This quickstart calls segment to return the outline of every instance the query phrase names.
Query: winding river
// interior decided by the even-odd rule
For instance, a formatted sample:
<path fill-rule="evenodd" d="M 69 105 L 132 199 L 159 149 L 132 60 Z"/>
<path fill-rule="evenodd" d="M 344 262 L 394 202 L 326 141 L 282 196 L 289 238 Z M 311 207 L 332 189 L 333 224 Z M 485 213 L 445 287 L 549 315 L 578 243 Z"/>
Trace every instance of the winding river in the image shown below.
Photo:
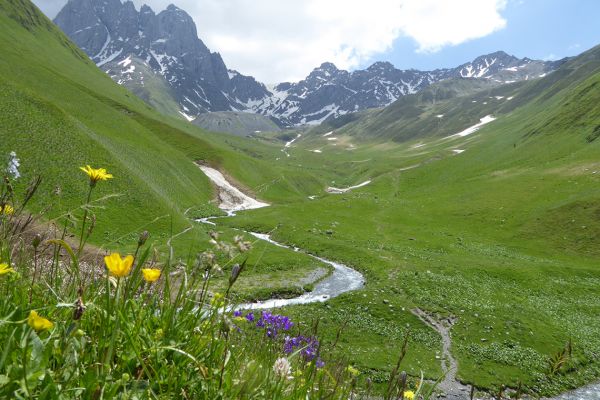
<path fill-rule="evenodd" d="M 243 231 L 256 238 L 270 243 L 276 246 L 303 253 L 323 263 L 330 265 L 333 269 L 332 274 L 323 279 L 316 284 L 313 291 L 305 293 L 300 296 L 288 299 L 272 299 L 260 302 L 240 304 L 238 309 L 266 309 L 282 307 L 292 305 L 306 304 L 326 301 L 343 293 L 360 289 L 364 286 L 364 276 L 359 272 L 343 264 L 322 258 L 299 248 L 285 245 L 275 241 L 268 234 Z M 218 216 L 202 218 L 196 221 L 216 226 L 214 220 L 234 216 L 237 211 L 249 210 L 270 206 L 268 204 L 249 197 L 234 186 L 216 169 L 199 164 L 200 168 L 210 180 L 214 183 L 218 190 L 219 208 L 226 212 L 228 216 Z M 446 374 L 446 378 L 440 386 L 445 393 L 444 398 L 455 400 L 469 399 L 467 388 L 459 383 L 455 377 L 458 366 L 450 352 L 451 340 L 449 328 L 443 326 L 419 309 L 411 311 L 442 336 L 444 346 L 444 355 L 447 360 L 442 361 L 442 368 Z M 600 383 L 595 383 L 545 400 L 600 400 Z M 357 186 L 358 187 L 370 183 L 370 181 Z M 448 360 L 449 365 L 445 365 Z"/>
<path fill-rule="evenodd" d="M 256 238 L 280 247 L 303 253 L 323 263 L 333 267 L 333 272 L 323 279 L 317 282 L 313 290 L 297 297 L 286 299 L 274 299 L 253 303 L 247 303 L 239 305 L 239 309 L 267 309 L 295 305 L 322 302 L 346 292 L 361 289 L 364 285 L 364 278 L 362 274 L 344 264 L 336 262 L 317 256 L 299 248 L 285 245 L 274 241 L 268 234 L 243 231 Z M 218 191 L 219 208 L 227 212 L 227 217 L 234 216 L 237 211 L 255 209 L 270 206 L 268 204 L 249 197 L 234 186 L 216 169 L 201 165 L 200 168 L 215 185 Z M 214 220 L 226 217 L 209 217 L 199 219 L 198 222 L 212 225 L 216 225 Z"/>

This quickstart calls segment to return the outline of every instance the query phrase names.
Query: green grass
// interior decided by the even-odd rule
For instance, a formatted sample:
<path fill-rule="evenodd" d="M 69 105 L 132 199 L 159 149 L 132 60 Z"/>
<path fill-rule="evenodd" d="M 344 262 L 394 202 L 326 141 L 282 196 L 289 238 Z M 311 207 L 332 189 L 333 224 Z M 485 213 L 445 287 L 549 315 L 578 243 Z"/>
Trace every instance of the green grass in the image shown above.
<path fill-rule="evenodd" d="M 272 232 L 275 239 L 356 268 L 368 279 L 364 290 L 347 293 L 324 304 L 295 307 L 285 310 L 308 328 L 318 318 L 322 338 L 334 342 L 340 324 L 345 324 L 335 355 L 348 358 L 376 382 L 385 381 L 406 333 L 411 338 L 405 366 L 413 376 L 440 377 L 440 338 L 409 312 L 414 307 L 459 318 L 452 329 L 453 353 L 459 362 L 459 378 L 487 390 L 522 382 L 528 391 L 547 395 L 599 378 L 600 334 L 598 292 L 600 170 L 598 133 L 600 124 L 600 60 L 598 47 L 563 65 L 558 71 L 536 81 L 490 88 L 465 80 L 445 83 L 419 95 L 407 96 L 384 110 L 369 111 L 307 131 L 289 150 L 290 158 L 281 151 L 284 142 L 269 134 L 249 139 L 206 132 L 183 121 L 159 115 L 96 69 L 66 38 L 26 5 L 1 4 L 0 117 L 0 155 L 15 150 L 22 161 L 23 176 L 44 175 L 43 200 L 31 207 L 38 211 L 52 199 L 48 220 L 78 207 L 87 190 L 77 166 L 87 163 L 108 168 L 116 177 L 111 183 L 99 185 L 96 197 L 118 193 L 94 211 L 99 218 L 92 243 L 130 250 L 139 229 L 149 229 L 162 251 L 167 238 L 191 225 L 190 218 L 216 213 L 211 185 L 192 162 L 201 160 L 226 172 L 233 182 L 274 205 L 218 221 L 226 240 L 239 233 L 228 228 Z M 239 281 L 240 296 L 256 297 L 298 289 L 298 278 L 321 266 L 308 257 L 256 242 L 247 264 L 253 267 Z M 186 259 L 207 247 L 206 227 L 197 226 L 174 243 L 179 258 Z M 548 361 L 572 339 L 573 357 L 556 375 L 548 374 Z M 442 138 L 474 124 L 488 113 L 499 118 L 471 136 L 455 139 Z M 372 184 L 343 195 L 326 194 L 325 187 L 354 185 L 372 178 Z M 60 199 L 49 196 L 57 184 L 63 189 Z M 332 129 L 337 140 L 331 141 L 321 135 Z M 283 132 L 279 136 L 294 136 L 296 132 Z"/>
<path fill-rule="evenodd" d="M 349 293 L 329 302 L 330 307 L 308 306 L 312 318 L 321 317 L 333 334 L 343 308 L 356 317 L 350 320 L 341 354 L 354 354 L 350 357 L 363 369 L 390 370 L 390 351 L 381 351 L 383 343 L 398 347 L 398 337 L 389 333 L 381 334 L 381 326 L 402 327 L 409 321 L 419 326 L 408 310 L 414 306 L 459 318 L 453 329 L 453 353 L 460 363 L 459 378 L 478 387 L 492 389 L 521 382 L 532 392 L 550 394 L 600 377 L 597 350 L 600 346 L 597 295 L 599 243 L 598 204 L 600 200 L 598 142 L 587 139 L 599 123 L 600 77 L 598 58 L 584 55 L 589 61 L 577 67 L 578 59 L 565 67 L 558 82 L 554 77 L 511 89 L 515 99 L 503 102 L 504 107 L 523 96 L 532 98 L 526 105 L 496 113 L 499 119 L 472 135 L 452 142 L 420 135 L 406 144 L 363 142 L 340 129 L 336 147 L 318 132 L 302 141 L 290 152 L 298 165 L 320 158 L 329 171 L 346 169 L 346 175 L 335 185 L 341 187 L 374 178 L 373 184 L 342 195 L 328 195 L 318 191 L 319 198 L 260 210 L 225 222 L 229 225 L 267 231 L 278 225 L 275 238 L 329 258 L 340 260 L 364 272 L 368 286 L 362 291 Z M 439 348 L 434 339 L 421 347 L 416 339 L 409 365 L 413 375 L 424 369 L 427 377 L 439 376 L 438 365 L 432 357 Z M 554 376 L 547 375 L 547 361 L 571 339 L 575 350 L 569 367 Z M 469 97 L 439 107 L 465 107 Z M 409 123 L 396 128 L 410 137 L 413 128 Z M 435 118 L 436 111 L 422 115 L 424 126 Z M 455 132 L 473 123 L 465 119 Z M 465 149 L 464 153 L 453 155 L 451 148 Z M 392 303 L 393 310 L 381 302 L 384 298 Z M 489 111 L 478 108 L 477 118 Z M 348 151 L 348 143 L 354 143 L 357 149 Z M 319 147 L 321 155 L 307 151 Z M 292 313 L 310 314 L 303 309 Z M 379 324 L 370 321 L 376 314 Z M 411 148 L 421 142 L 423 147 Z"/>
<path fill-rule="evenodd" d="M 286 317 L 247 312 L 243 316 L 234 314 L 230 308 L 236 304 L 227 296 L 238 275 L 231 275 L 224 294 L 216 292 L 211 281 L 218 276 L 219 265 L 231 265 L 244 250 L 222 253 L 216 249 L 235 245 L 218 239 L 214 253 L 203 252 L 201 257 L 191 257 L 184 262 L 157 258 L 151 245 L 141 240 L 130 263 L 123 268 L 119 255 L 102 265 L 96 261 L 81 263 L 76 251 L 49 230 L 36 243 L 27 232 L 27 216 L 21 213 L 20 204 L 15 203 L 14 211 L 0 213 L 0 340 L 2 347 L 0 358 L 0 397 L 58 399 L 73 398 L 168 399 L 182 396 L 197 399 L 261 398 L 278 399 L 303 399 L 310 397 L 345 399 L 356 389 L 356 373 L 344 362 L 333 358 L 325 342 L 319 342 L 315 329 L 302 330 Z M 312 338 L 288 349 L 286 340 L 303 334 Z M 3 204 L 12 196 L 8 184 L 0 185 L 0 200 Z M 149 281 L 143 268 L 152 268 L 160 274 Z"/>
<path fill-rule="evenodd" d="M 268 200 L 275 200 L 299 195 L 299 190 L 277 171 L 270 171 L 252 146 L 259 147 L 254 143 L 241 150 L 235 137 L 227 138 L 206 132 L 183 121 L 158 114 L 135 96 L 115 83 L 102 72 L 29 2 L 1 3 L 0 47 L 4 53 L 0 65 L 0 152 L 2 160 L 12 150 L 20 157 L 22 178 L 13 183 L 22 190 L 35 175 L 42 175 L 41 196 L 30 204 L 31 211 L 45 211 L 44 219 L 62 226 L 65 214 L 73 214 L 73 232 L 78 232 L 82 211 L 79 207 L 87 192 L 84 176 L 79 167 L 87 164 L 105 168 L 116 177 L 106 185 L 99 185 L 94 194 L 94 207 L 97 223 L 90 239 L 91 244 L 111 249 L 131 250 L 131 244 L 142 230 L 151 231 L 151 241 L 163 252 L 170 236 L 186 231 L 172 241 L 177 254 L 182 259 L 207 247 L 209 227 L 193 222 L 194 218 L 221 213 L 213 202 L 214 190 L 209 181 L 193 162 L 200 160 L 225 169 L 232 176 L 246 183 L 245 187 Z M 277 251 L 251 254 L 250 261 L 255 263 L 260 259 L 262 264 L 254 270 L 262 277 L 272 269 L 298 271 L 299 277 L 317 267 L 307 259 L 283 264 Z M 279 148 L 262 145 L 259 150 L 270 154 L 279 153 Z M 309 175 L 303 172 L 294 172 L 290 179 L 301 180 Z M 290 279 L 289 288 L 296 287 L 295 279 Z"/>

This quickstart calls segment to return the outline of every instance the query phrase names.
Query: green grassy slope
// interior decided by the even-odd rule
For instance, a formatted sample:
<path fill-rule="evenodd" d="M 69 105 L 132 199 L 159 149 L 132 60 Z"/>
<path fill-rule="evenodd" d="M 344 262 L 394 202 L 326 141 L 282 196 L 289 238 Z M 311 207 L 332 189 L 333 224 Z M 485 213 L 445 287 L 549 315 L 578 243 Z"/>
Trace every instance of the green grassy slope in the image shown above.
<path fill-rule="evenodd" d="M 93 244 L 124 251 L 135 245 L 138 233 L 146 228 L 158 246 L 164 245 L 169 236 L 193 228 L 173 241 L 179 256 L 206 249 L 209 227 L 192 222 L 192 218 L 218 214 L 212 184 L 193 163 L 200 160 L 222 169 L 243 187 L 267 201 L 282 201 L 307 196 L 303 191 L 323 186 L 320 178 L 286 164 L 275 170 L 269 168 L 269 160 L 281 154 L 280 146 L 261 144 L 254 140 L 208 133 L 184 121 L 161 115 L 124 88 L 117 85 L 101 71 L 28 1 L 0 1 L 0 109 L 0 160 L 14 150 L 20 159 L 22 178 L 15 182 L 17 192 L 21 192 L 33 176 L 40 174 L 44 181 L 31 207 L 33 212 L 50 206 L 45 218 L 52 220 L 72 210 L 75 218 L 81 218 L 82 212 L 77 209 L 84 201 L 87 191 L 86 176 L 77 168 L 86 164 L 105 168 L 116 177 L 112 181 L 99 183 L 94 192 L 94 199 L 108 198 L 93 205 L 97 220 L 91 240 Z M 250 262 L 261 260 L 260 267 L 248 270 L 249 275 L 263 277 L 264 286 L 280 289 L 281 283 L 275 276 L 288 270 L 302 276 L 320 265 L 307 257 L 291 257 L 281 249 L 274 248 L 265 255 L 261 248 L 251 254 Z M 72 232 L 78 232 L 79 221 L 75 221 Z M 294 279 L 288 279 L 288 286 L 294 286 Z M 236 232 L 225 232 L 230 237 Z"/>
<path fill-rule="evenodd" d="M 162 76 L 154 72 L 148 65 L 138 58 L 132 57 L 130 65 L 135 66 L 137 72 L 144 77 L 143 81 L 133 80 L 124 82 L 123 85 L 155 109 L 163 114 L 173 116 L 179 118 L 184 118 L 180 112 L 180 106 L 174 98 L 173 90 Z"/>
<path fill-rule="evenodd" d="M 598 292 L 600 251 L 600 140 L 596 139 L 600 123 L 600 48 L 594 48 L 545 78 L 522 85 L 493 89 L 506 91 L 496 114 L 498 119 L 465 138 L 441 139 L 428 133 L 416 135 L 410 121 L 396 125 L 395 134 L 414 138 L 406 143 L 384 143 L 376 131 L 364 132 L 362 139 L 344 133 L 343 128 L 330 136 L 314 135 L 300 141 L 289 153 L 300 165 L 319 158 L 330 170 L 347 168 L 346 179 L 335 183 L 343 187 L 371 178 L 372 184 L 342 195 L 329 195 L 320 190 L 316 199 L 258 211 L 228 223 L 266 230 L 278 225 L 277 238 L 331 258 L 341 260 L 365 272 L 368 282 L 364 291 L 347 294 L 325 305 L 307 306 L 292 312 L 322 318 L 320 327 L 329 327 L 332 338 L 338 322 L 348 322 L 340 349 L 363 369 L 373 369 L 372 377 L 393 366 L 393 353 L 410 324 L 412 335 L 410 359 L 406 366 L 415 375 L 422 369 L 430 377 L 437 375 L 435 356 L 440 349 L 422 334 L 422 326 L 407 310 L 417 306 L 430 311 L 459 317 L 453 329 L 453 352 L 460 364 L 459 378 L 489 389 L 521 382 L 530 390 L 547 394 L 599 378 L 600 334 Z M 574 355 L 560 374 L 548 375 L 547 362 L 572 339 Z M 485 92 L 447 101 L 443 106 L 449 120 L 465 116 L 472 96 L 491 97 Z M 427 109 L 415 118 L 434 121 L 438 112 Z M 460 131 L 477 121 L 465 121 L 446 134 Z M 479 107 L 472 117 L 479 119 L 489 111 Z M 322 152 L 318 154 L 309 151 L 318 146 Z"/>
<path fill-rule="evenodd" d="M 116 192 L 120 197 L 110 200 L 98 221 L 97 235 L 110 232 L 102 239 L 112 241 L 160 216 L 172 215 L 177 229 L 185 224 L 182 211 L 190 207 L 203 207 L 212 195 L 208 181 L 180 151 L 164 142 L 160 131 L 146 127 L 142 121 L 154 116 L 145 105 L 127 91 L 117 86 L 99 70 L 28 2 L 2 2 L 0 45 L 3 55 L 0 65 L 2 135 L 1 154 L 15 150 L 22 161 L 22 171 L 25 178 L 39 172 L 44 178 L 43 193 L 49 193 L 58 185 L 62 190 L 65 207 L 74 207 L 83 199 L 86 188 L 77 167 L 86 164 L 105 167 L 117 177 L 107 185 L 99 185 L 97 196 Z M 171 222 L 166 218 L 151 227 L 166 233 Z M 200 149 L 210 152 L 211 146 L 199 139 L 194 139 Z"/>
<path fill-rule="evenodd" d="M 248 136 L 266 131 L 269 132 L 276 132 L 281 130 L 270 118 L 259 114 L 254 114 L 243 112 L 210 112 L 199 115 L 192 123 L 207 130 L 218 132 L 225 132 L 243 136 Z"/>

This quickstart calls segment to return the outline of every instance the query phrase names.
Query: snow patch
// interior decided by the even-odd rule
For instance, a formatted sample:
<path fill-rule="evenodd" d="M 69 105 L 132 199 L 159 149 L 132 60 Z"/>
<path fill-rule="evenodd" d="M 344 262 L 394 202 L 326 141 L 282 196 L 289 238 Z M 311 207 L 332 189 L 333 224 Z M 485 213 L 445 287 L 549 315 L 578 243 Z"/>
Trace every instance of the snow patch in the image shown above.
<path fill-rule="evenodd" d="M 188 121 L 189 122 L 193 121 L 195 118 L 181 111 L 179 111 L 180 114 L 185 117 Z"/>
<path fill-rule="evenodd" d="M 125 68 L 126 67 L 130 64 L 131 64 L 132 60 L 131 61 L 131 56 L 128 56 L 127 58 L 119 62 L 118 61 L 118 66 L 119 65 Z"/>
<path fill-rule="evenodd" d="M 295 141 L 301 137 L 301 134 L 297 134 L 297 136 L 293 139 L 287 142 L 286 143 L 284 147 L 285 148 L 289 148 Z"/>
<path fill-rule="evenodd" d="M 365 186 L 371 183 L 371 179 L 361 183 L 357 185 L 348 187 L 346 188 L 342 188 L 328 187 L 326 190 L 328 193 L 339 194 L 345 193 L 351 190 Z"/>
<path fill-rule="evenodd" d="M 122 53 L 123 49 L 120 49 L 120 50 L 112 54 L 108 57 L 96 64 L 99 67 L 105 64 L 114 60 L 115 59 Z"/>
<path fill-rule="evenodd" d="M 481 128 L 484 125 L 495 120 L 496 118 L 490 115 L 488 115 L 482 118 L 481 118 L 479 123 L 472 126 L 460 132 L 450 136 L 448 137 L 464 137 L 469 135 L 475 132 Z"/>
<path fill-rule="evenodd" d="M 199 167 L 203 172 L 218 188 L 219 208 L 228 212 L 232 213 L 237 211 L 255 209 L 269 206 L 268 203 L 261 202 L 248 196 L 240 191 L 240 190 L 227 181 L 220 171 L 217 170 L 210 167 L 200 165 Z"/>
<path fill-rule="evenodd" d="M 330 131 L 326 133 L 322 136 L 325 137 L 329 136 L 334 133 L 333 132 L 333 131 Z"/>

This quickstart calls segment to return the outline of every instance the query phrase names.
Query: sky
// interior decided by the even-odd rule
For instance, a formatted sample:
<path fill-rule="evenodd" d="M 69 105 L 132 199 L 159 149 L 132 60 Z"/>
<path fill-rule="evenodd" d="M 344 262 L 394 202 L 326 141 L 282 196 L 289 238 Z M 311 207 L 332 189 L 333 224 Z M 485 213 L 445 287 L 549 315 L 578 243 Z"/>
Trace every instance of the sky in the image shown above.
<path fill-rule="evenodd" d="M 196 23 L 199 36 L 210 49 L 220 53 L 228 67 L 267 83 L 301 80 L 324 61 L 332 62 L 340 69 L 352 70 L 365 68 L 377 61 L 389 61 L 398 68 L 429 70 L 445 67 L 454 67 L 478 57 L 501 49 L 518 57 L 551 60 L 576 55 L 600 43 L 600 0 L 281 0 L 132 0 L 137 8 L 146 3 L 157 13 L 173 3 L 190 14 Z M 67 0 L 32 0 L 52 19 L 64 5 Z"/>

